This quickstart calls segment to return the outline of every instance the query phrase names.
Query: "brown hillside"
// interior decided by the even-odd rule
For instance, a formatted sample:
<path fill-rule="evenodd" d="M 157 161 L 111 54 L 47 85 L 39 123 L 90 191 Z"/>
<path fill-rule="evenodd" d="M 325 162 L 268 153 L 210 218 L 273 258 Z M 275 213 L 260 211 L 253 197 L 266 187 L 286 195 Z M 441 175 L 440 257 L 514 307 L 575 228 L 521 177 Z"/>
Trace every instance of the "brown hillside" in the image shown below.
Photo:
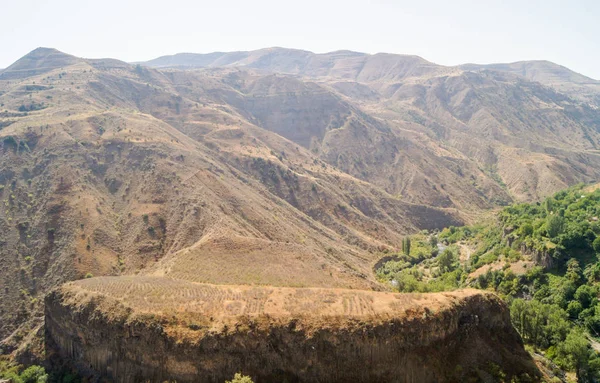
<path fill-rule="evenodd" d="M 574 98 L 589 102 L 597 106 L 600 105 L 600 81 L 589 78 L 573 71 L 563 66 L 548 61 L 538 60 L 536 61 L 524 61 L 506 64 L 493 64 L 487 65 L 465 64 L 460 67 L 470 70 L 492 70 L 512 73 L 543 84 L 549 86 Z"/>
<path fill-rule="evenodd" d="M 511 201 L 534 200 L 569 185 L 600 179 L 599 110 L 554 89 L 510 73 L 442 67 L 415 56 L 371 55 L 342 51 L 322 55 L 278 48 L 249 52 L 186 55 L 162 59 L 161 70 L 111 59 L 94 60 L 82 59 L 41 47 L 21 59 L 0 74 L 0 329 L 4 349 L 11 351 L 41 323 L 42 296 L 54 286 L 87 276 L 140 274 L 207 283 L 310 287 L 381 289 L 371 270 L 379 252 L 397 248 L 406 233 L 460 224 Z"/>
<path fill-rule="evenodd" d="M 210 91 L 216 97 L 225 98 L 242 113 L 249 113 L 265 127 L 307 146 L 307 134 L 314 134 L 309 146 L 315 151 L 321 146 L 320 156 L 329 163 L 356 177 L 377 185 L 394 195 L 401 195 L 410 201 L 443 207 L 455 207 L 462 211 L 476 211 L 514 200 L 535 200 L 577 182 L 589 182 L 597 179 L 600 112 L 595 105 L 580 101 L 576 93 L 555 86 L 559 80 L 566 84 L 583 85 L 582 76 L 550 63 L 536 62 L 529 66 L 539 68 L 532 72 L 504 71 L 502 65 L 488 71 L 474 72 L 474 67 L 442 67 L 413 56 L 379 54 L 369 55 L 344 51 L 321 54 L 278 48 L 257 51 L 201 55 L 187 54 L 161 58 L 147 63 L 152 66 L 218 67 L 259 68 L 259 77 L 231 69 L 220 74 L 218 70 L 191 72 L 198 76 L 222 77 L 221 83 Z M 310 116 L 319 116 L 320 111 L 311 109 L 310 100 L 325 100 L 327 115 L 321 116 L 320 126 L 310 123 Z M 339 103 L 313 86 L 313 81 L 342 99 Z M 263 78 L 265 72 L 281 73 Z M 255 83 L 270 85 L 256 88 Z M 222 83 L 229 85 L 231 89 L 223 88 Z M 301 124 L 310 124 L 311 131 Z M 290 74 L 301 77 L 289 78 Z"/>
<path fill-rule="evenodd" d="M 143 272 L 205 282 L 314 286 L 377 288 L 370 267 L 379 250 L 398 246 L 404 233 L 462 222 L 458 213 L 406 202 L 323 162 L 314 152 L 263 128 L 212 93 L 209 85 L 221 82 L 219 76 L 197 78 L 186 73 L 161 72 L 132 66 L 115 60 L 75 60 L 72 64 L 26 77 L 0 81 L 0 101 L 3 105 L 0 154 L 1 216 L 0 278 L 3 288 L 0 292 L 0 338 L 10 337 L 6 346 L 10 351 L 37 322 L 43 296 L 50 287 L 89 275 L 116 275 Z M 195 94 L 182 88 L 181 79 L 187 78 Z M 33 61 L 37 51 L 23 61 Z"/>

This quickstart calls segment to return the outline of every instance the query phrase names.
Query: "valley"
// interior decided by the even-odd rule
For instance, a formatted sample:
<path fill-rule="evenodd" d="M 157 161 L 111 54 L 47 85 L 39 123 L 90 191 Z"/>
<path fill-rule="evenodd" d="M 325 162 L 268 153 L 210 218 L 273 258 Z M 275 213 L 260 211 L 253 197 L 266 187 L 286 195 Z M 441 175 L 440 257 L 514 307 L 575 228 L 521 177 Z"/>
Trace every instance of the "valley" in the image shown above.
<path fill-rule="evenodd" d="M 440 232 L 412 237 L 410 247 L 381 265 L 378 271 L 380 280 L 387 281 L 401 292 L 436 292 L 467 288 L 476 288 L 495 292 L 509 304 L 513 324 L 537 360 L 547 380 L 556 381 L 571 380 L 560 369 L 573 373 L 578 381 L 594 381 L 600 373 L 597 349 L 597 341 L 600 319 L 598 307 L 600 232 L 598 217 L 600 210 L 600 191 L 597 185 L 579 185 L 557 193 L 539 203 L 512 205 L 502 210 L 494 217 L 472 226 L 447 228 Z M 444 250 L 439 252 L 439 242 L 443 243 Z"/>
<path fill-rule="evenodd" d="M 281 301 L 285 291 L 301 296 L 319 288 L 335 307 L 308 319 L 326 327 L 356 313 L 340 310 L 342 296 L 359 294 L 362 303 L 390 297 L 392 286 L 374 270 L 382 257 L 399 254 L 406 237 L 422 232 L 448 233 L 445 228 L 476 224 L 514 203 L 535 203 L 573 185 L 600 180 L 600 83 L 550 62 L 490 66 L 440 66 L 415 56 L 340 51 L 322 54 L 276 47 L 248 52 L 173 55 L 135 64 L 112 59 L 83 59 L 49 48 L 38 48 L 0 72 L 0 350 L 25 363 L 43 360 L 45 323 L 56 306 L 54 337 L 59 339 L 59 325 L 69 309 L 89 314 L 84 297 L 100 296 L 118 306 L 120 312 L 140 310 L 133 302 L 146 297 L 148 286 L 177 285 L 176 291 L 231 288 Z M 238 315 L 273 315 L 278 310 L 235 311 L 251 303 L 237 291 L 219 311 L 233 309 L 216 324 L 236 323 Z M 475 345 L 497 326 L 505 331 L 512 328 L 503 302 L 492 303 L 494 320 L 476 328 Z M 192 302 L 161 308 L 169 294 L 157 292 L 156 314 L 191 312 L 191 317 L 208 309 Z M 514 361 L 502 366 L 512 376 L 537 374 L 529 364 Z M 469 315 L 485 316 L 485 309 L 467 302 L 488 297 L 473 292 L 472 298 L 463 298 Z M 243 367 L 266 380 L 273 379 L 256 365 L 220 367 L 230 375 Z M 500 339 L 484 347 L 522 349 L 520 338 L 511 336 L 505 345 Z M 458 334 L 462 316 L 451 306 L 439 317 L 453 322 Z M 484 367 L 475 362 L 457 375 L 465 379 Z M 285 322 L 313 308 L 284 310 Z M 361 315 L 381 315 L 379 308 L 357 305 Z M 299 364 L 289 379 L 311 380 Z M 418 310 L 432 306 L 442 296 L 431 296 Z M 476 251 L 460 260 L 469 266 L 479 255 Z M 110 292 L 119 283 L 132 284 L 126 291 Z M 402 317 L 409 306 L 402 306 L 388 316 Z M 60 347 L 65 351 L 74 339 L 65 337 Z M 420 300 L 419 296 L 396 295 L 395 299 Z M 107 375 L 109 362 L 95 361 Z M 447 366 L 439 366 L 439 374 L 451 375 Z M 166 342 L 179 342 L 179 337 L 167 334 Z M 69 319 L 78 327 L 86 317 Z M 216 371 L 214 381 L 230 378 Z M 88 362 L 85 350 L 74 353 Z M 404 371 L 416 371 L 409 360 Z M 433 290 L 449 287 L 446 280 Z M 192 381 L 185 373 L 179 381 Z"/>

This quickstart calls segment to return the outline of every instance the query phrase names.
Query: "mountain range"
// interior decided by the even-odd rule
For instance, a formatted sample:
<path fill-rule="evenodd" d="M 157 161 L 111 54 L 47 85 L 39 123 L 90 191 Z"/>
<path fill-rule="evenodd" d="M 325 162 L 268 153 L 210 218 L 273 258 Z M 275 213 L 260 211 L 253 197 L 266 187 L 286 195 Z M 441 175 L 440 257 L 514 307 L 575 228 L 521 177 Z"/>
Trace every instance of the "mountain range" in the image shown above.
<path fill-rule="evenodd" d="M 245 52 L 173 55 L 133 64 L 113 59 L 82 59 L 48 48 L 38 48 L 0 72 L 0 282 L 0 338 L 5 349 L 13 349 L 34 336 L 42 324 L 43 294 L 66 281 L 92 276 L 134 274 L 220 284 L 249 284 L 383 289 L 371 270 L 384 252 L 399 248 L 406 234 L 470 222 L 496 208 L 515 202 L 535 201 L 567 186 L 600 179 L 600 83 L 550 62 L 524 62 L 515 64 L 440 66 L 415 56 L 340 51 L 324 54 L 279 48 Z"/>

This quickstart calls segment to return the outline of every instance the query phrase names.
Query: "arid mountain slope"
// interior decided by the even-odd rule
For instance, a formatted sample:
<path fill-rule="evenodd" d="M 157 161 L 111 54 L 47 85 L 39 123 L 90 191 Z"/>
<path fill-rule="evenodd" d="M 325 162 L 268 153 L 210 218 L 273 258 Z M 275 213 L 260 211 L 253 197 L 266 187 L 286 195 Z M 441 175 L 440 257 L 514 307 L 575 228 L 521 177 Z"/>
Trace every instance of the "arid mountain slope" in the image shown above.
<path fill-rule="evenodd" d="M 151 274 L 201 282 L 367 288 L 378 288 L 370 271 L 378 250 L 399 246 L 403 234 L 423 228 L 439 227 L 462 222 L 458 213 L 407 202 L 326 163 L 310 150 L 255 124 L 250 115 L 239 112 L 211 90 L 222 78 L 160 71 L 133 66 L 116 60 L 83 60 L 40 48 L 13 65 L 8 79 L 0 78 L 1 125 L 0 136 L 0 224 L 2 228 L 0 252 L 0 338 L 8 338 L 3 347 L 10 349 L 21 342 L 40 322 L 41 299 L 48 290 L 64 282 L 90 275 Z"/>
<path fill-rule="evenodd" d="M 0 73 L 0 242 L 0 339 L 8 338 L 3 347 L 11 349 L 41 322 L 41 297 L 52 287 L 83 276 L 140 274 L 207 283 L 379 289 L 371 271 L 378 252 L 399 246 L 406 233 L 464 223 L 492 208 L 517 200 L 533 200 L 569 185 L 600 178 L 600 112 L 592 106 L 546 86 L 511 73 L 443 67 L 414 56 L 371 55 L 342 51 L 322 55 L 278 48 L 250 52 L 179 56 L 157 60 L 161 70 L 111 59 L 94 60 L 82 59 L 41 47 Z"/>
<path fill-rule="evenodd" d="M 462 211 L 475 211 L 513 200 L 534 200 L 577 182 L 589 182 L 598 178 L 600 112 L 593 100 L 600 92 L 594 87 L 596 82 L 554 64 L 545 62 L 521 63 L 523 71 L 505 69 L 513 64 L 482 71 L 476 66 L 443 67 L 413 56 L 383 54 L 371 55 L 344 51 L 321 54 L 277 48 L 254 51 L 201 55 L 187 54 L 164 57 L 144 64 L 159 67 L 228 67 L 234 87 L 250 80 L 239 74 L 254 67 L 258 76 L 271 78 L 269 90 L 242 86 L 233 93 L 234 105 L 248 114 L 258 107 L 258 120 L 268 109 L 279 112 L 283 107 L 297 112 L 297 94 L 285 93 L 293 75 L 298 83 L 316 83 L 339 97 L 356 111 L 348 125 L 342 119 L 333 130 L 331 117 L 323 117 L 326 134 L 321 141 L 321 130 L 309 146 L 329 163 L 348 173 L 381 187 L 391 194 L 404 196 L 410 201 L 445 207 L 455 207 Z M 295 137 L 300 131 L 307 132 L 299 124 L 307 115 L 288 112 L 284 124 L 273 114 L 261 125 L 306 146 L 307 137 Z M 575 87 L 586 86 L 588 97 L 582 100 L 580 90 L 564 88 L 560 83 Z M 219 70 L 189 71 L 188 73 L 214 73 Z"/>
<path fill-rule="evenodd" d="M 593 103 L 597 106 L 600 106 L 600 81 L 595 80 L 575 72 L 563 66 L 547 61 L 538 60 L 534 61 L 526 61 L 504 64 L 491 64 L 487 65 L 465 64 L 460 67 L 469 70 L 490 70 L 508 72 L 548 86 L 565 93 L 572 97 L 587 101 Z"/>
<path fill-rule="evenodd" d="M 273 72 L 300 75 L 306 77 L 328 77 L 355 81 L 363 83 L 376 81 L 383 82 L 393 82 L 412 77 L 425 77 L 433 75 L 449 74 L 464 70 L 477 72 L 485 70 L 510 73 L 534 82 L 538 82 L 574 97 L 584 100 L 598 102 L 596 97 L 600 90 L 600 82 L 575 72 L 563 66 L 545 60 L 525 61 L 484 65 L 476 64 L 464 64 L 457 67 L 446 67 L 429 62 L 417 56 L 380 53 L 373 55 L 349 51 L 339 51 L 321 54 L 299 50 L 280 48 L 269 48 L 254 51 L 238 52 L 217 52 L 205 54 L 184 53 L 161 57 L 140 64 L 156 68 L 176 68 L 187 69 L 194 68 L 243 67 L 257 69 Z"/>
<path fill-rule="evenodd" d="M 0 71 L 1 79 L 3 80 L 14 79 L 19 79 L 42 74 L 63 67 L 75 64 L 78 61 L 76 57 L 63 53 L 55 49 L 49 48 L 38 48 L 25 56 L 4 70 Z"/>

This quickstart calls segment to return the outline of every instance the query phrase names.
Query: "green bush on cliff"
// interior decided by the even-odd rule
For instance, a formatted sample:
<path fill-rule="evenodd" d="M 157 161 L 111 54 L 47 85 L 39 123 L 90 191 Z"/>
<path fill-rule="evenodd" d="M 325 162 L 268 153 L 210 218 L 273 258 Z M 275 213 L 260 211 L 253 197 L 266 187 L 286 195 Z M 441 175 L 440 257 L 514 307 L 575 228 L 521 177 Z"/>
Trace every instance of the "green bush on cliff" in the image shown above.
<path fill-rule="evenodd" d="M 12 383 L 44 383 L 48 382 L 48 375 L 43 367 L 35 365 L 24 368 L 23 366 L 11 364 L 6 361 L 0 361 L 0 379 L 7 379 L 12 381 Z"/>
<path fill-rule="evenodd" d="M 250 376 L 245 376 L 240 373 L 236 373 L 231 381 L 226 381 L 226 383 L 253 383 L 253 381 Z"/>
<path fill-rule="evenodd" d="M 20 376 L 24 383 L 44 383 L 48 381 L 48 375 L 43 367 L 34 365 L 29 367 L 22 372 Z"/>

